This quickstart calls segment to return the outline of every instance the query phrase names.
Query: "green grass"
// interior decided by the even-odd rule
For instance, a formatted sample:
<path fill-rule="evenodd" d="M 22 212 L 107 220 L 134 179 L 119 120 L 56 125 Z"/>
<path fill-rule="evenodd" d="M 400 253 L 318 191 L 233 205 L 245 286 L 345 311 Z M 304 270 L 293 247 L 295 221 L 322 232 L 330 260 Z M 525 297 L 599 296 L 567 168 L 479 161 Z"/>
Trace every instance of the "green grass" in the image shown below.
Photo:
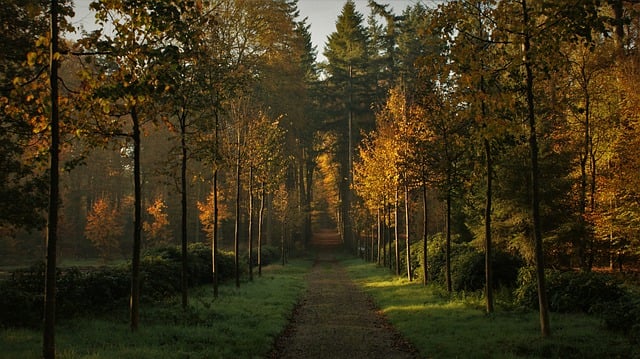
<path fill-rule="evenodd" d="M 140 329 L 135 333 L 129 332 L 127 308 L 119 313 L 106 313 L 99 318 L 83 318 L 71 321 L 61 320 L 56 329 L 56 346 L 58 358 L 236 358 L 256 358 L 265 356 L 271 349 L 275 340 L 288 322 L 288 317 L 306 285 L 303 279 L 310 266 L 310 261 L 293 261 L 286 266 L 274 265 L 264 268 L 262 277 L 243 283 L 237 290 L 232 282 L 221 286 L 218 299 L 212 297 L 212 288 L 208 286 L 190 289 L 190 306 L 186 312 L 182 310 L 179 298 L 172 298 L 163 303 L 142 305 Z M 0 330 L 0 358 L 40 358 L 42 332 L 22 329 Z"/>
<path fill-rule="evenodd" d="M 544 340 L 540 334 L 538 313 L 515 308 L 507 303 L 498 303 L 495 313 L 488 315 L 484 313 L 484 302 L 480 295 L 475 293 L 450 295 L 437 286 L 424 287 L 419 283 L 410 283 L 404 278 L 396 278 L 386 269 L 356 259 L 344 261 L 350 275 L 374 300 L 390 321 L 405 337 L 413 343 L 424 358 L 640 358 L 640 349 L 634 346 L 624 337 L 603 329 L 598 318 L 581 314 L 551 314 L 552 337 Z"/>

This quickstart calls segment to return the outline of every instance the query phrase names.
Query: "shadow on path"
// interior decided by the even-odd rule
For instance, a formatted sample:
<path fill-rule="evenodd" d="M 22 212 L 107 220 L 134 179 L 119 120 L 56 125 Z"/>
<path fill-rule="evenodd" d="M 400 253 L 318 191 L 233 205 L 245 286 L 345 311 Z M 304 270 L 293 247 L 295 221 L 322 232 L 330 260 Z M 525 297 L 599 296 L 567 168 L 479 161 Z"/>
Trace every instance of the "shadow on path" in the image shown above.
<path fill-rule="evenodd" d="M 307 277 L 308 287 L 306 292 L 295 310 L 289 326 L 277 341 L 270 358 L 347 358 L 351 359 L 370 358 L 418 358 L 417 352 L 388 322 L 379 312 L 369 297 L 350 280 L 344 268 L 335 257 L 342 252 L 342 244 L 338 233 L 326 230 L 315 233 L 311 243 L 318 252 L 313 267 Z"/>

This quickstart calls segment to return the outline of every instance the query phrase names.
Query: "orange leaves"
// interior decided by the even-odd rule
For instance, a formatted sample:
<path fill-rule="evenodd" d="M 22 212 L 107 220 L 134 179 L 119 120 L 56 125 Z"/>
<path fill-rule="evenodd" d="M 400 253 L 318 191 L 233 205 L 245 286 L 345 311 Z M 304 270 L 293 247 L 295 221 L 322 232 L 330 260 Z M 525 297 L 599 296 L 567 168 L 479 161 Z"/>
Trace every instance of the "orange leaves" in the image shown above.
<path fill-rule="evenodd" d="M 108 197 L 102 196 L 94 201 L 92 207 L 87 215 L 87 223 L 85 227 L 85 235 L 94 245 L 98 250 L 102 258 L 106 260 L 112 258 L 120 253 L 119 243 L 124 231 L 124 227 L 121 221 L 120 212 L 115 204 L 112 203 Z"/>

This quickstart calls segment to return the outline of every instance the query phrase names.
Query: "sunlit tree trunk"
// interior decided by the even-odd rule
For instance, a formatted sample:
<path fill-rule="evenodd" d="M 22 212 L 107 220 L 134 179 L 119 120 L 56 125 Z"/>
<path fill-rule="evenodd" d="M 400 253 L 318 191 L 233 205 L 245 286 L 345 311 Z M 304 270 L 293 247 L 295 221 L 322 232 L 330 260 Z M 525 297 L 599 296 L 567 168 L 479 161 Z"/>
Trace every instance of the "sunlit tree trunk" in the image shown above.
<path fill-rule="evenodd" d="M 394 229 L 395 261 L 395 273 L 398 277 L 400 274 L 400 264 L 399 241 L 399 187 L 400 186 L 396 185 L 395 192 L 394 212 L 395 222 Z"/>

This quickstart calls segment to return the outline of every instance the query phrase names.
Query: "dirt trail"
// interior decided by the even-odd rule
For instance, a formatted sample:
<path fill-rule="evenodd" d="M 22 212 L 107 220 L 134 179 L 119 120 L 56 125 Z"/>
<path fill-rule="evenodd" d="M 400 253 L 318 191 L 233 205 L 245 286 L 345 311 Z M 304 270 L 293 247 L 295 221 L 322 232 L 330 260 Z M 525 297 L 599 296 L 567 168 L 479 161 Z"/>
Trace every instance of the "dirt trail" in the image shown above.
<path fill-rule="evenodd" d="M 351 359 L 370 358 L 418 358 L 417 351 L 407 342 L 400 335 L 378 311 L 371 299 L 355 286 L 340 263 L 336 260 L 334 254 L 342 248 L 339 237 L 334 231 L 325 231 L 314 234 L 313 242 L 318 254 L 313 267 L 307 277 L 308 288 L 294 314 L 289 326 L 278 340 L 270 358 L 347 358 Z"/>

